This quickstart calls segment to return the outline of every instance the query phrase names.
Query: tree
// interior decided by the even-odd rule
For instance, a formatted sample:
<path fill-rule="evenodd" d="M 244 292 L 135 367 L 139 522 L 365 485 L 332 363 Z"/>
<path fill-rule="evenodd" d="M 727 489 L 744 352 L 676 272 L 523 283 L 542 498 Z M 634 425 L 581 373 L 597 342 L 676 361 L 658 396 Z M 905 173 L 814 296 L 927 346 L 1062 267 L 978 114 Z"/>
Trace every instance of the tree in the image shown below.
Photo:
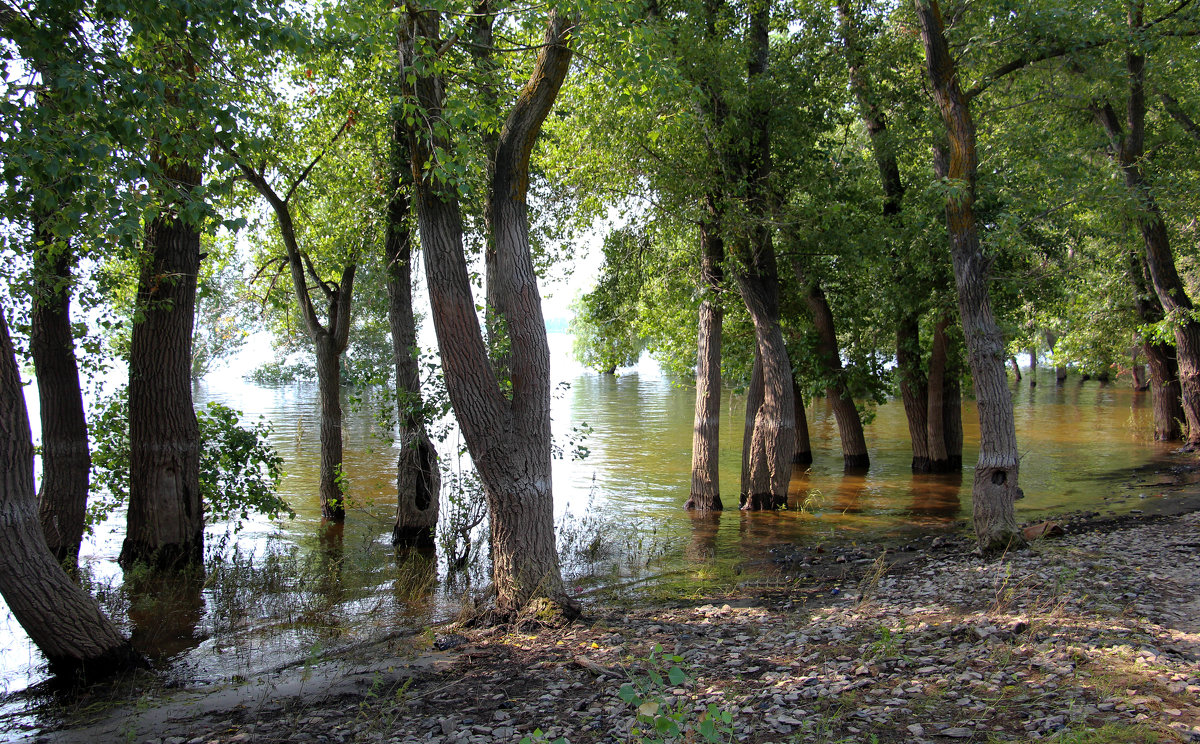
<path fill-rule="evenodd" d="M 70 579 L 51 554 L 37 520 L 33 481 L 33 445 L 20 377 L 4 311 L 0 307 L 0 526 L 0 591 L 15 617 L 46 657 L 56 675 L 99 677 L 144 663 L 100 608 L 97 601 Z"/>
<path fill-rule="evenodd" d="M 463 224 L 454 171 L 454 132 L 446 125 L 447 80 L 433 63 L 445 42 L 440 33 L 440 12 L 408 3 L 399 30 L 406 98 L 405 114 L 411 153 L 418 218 L 434 323 L 448 392 L 458 421 L 486 492 L 491 520 L 492 571 L 498 614 L 512 615 L 538 596 L 569 607 L 554 545 L 550 423 L 549 351 L 530 249 L 527 196 L 532 149 L 567 74 L 572 54 L 569 44 L 577 20 L 553 7 L 549 11 L 544 40 L 528 79 L 503 122 L 487 187 L 492 238 L 496 252 L 495 273 L 487 278 L 509 337 L 511 393 L 506 393 L 489 358 L 475 306 L 463 246 Z"/>
<path fill-rule="evenodd" d="M 980 423 L 980 451 L 972 490 L 974 526 L 980 550 L 988 555 L 1024 543 L 1015 520 L 1015 500 L 1024 496 L 1018 485 L 1019 464 L 1014 421 L 1004 365 L 1004 344 L 990 305 L 987 286 L 987 261 L 981 247 L 974 213 L 977 161 L 974 123 L 971 115 L 970 100 L 960 86 L 954 59 L 946 41 L 942 16 L 937 0 L 916 0 L 916 11 L 925 51 L 929 78 L 950 145 L 947 177 L 946 216 L 958 295 L 958 304 L 974 383 Z"/>
<path fill-rule="evenodd" d="M 392 539 L 395 545 L 412 545 L 427 549 L 434 548 L 439 509 L 440 475 L 436 450 L 427 433 L 418 362 L 419 358 L 412 298 L 412 244 L 411 215 L 412 165 L 409 158 L 408 135 L 401 118 L 402 106 L 398 103 L 393 107 L 388 129 L 390 143 L 389 186 L 384 247 L 387 277 L 389 327 L 391 332 L 397 403 L 400 427 L 400 453 L 397 463 L 397 510 Z"/>

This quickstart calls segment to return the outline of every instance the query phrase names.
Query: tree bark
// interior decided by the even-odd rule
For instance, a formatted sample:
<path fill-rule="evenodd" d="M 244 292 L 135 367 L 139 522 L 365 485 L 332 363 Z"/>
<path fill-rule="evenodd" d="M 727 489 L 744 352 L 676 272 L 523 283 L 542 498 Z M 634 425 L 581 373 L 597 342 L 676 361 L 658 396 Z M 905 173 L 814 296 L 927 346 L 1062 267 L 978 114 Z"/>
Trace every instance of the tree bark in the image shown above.
<path fill-rule="evenodd" d="M 949 317 L 944 317 L 935 325 L 931 347 L 928 374 L 927 401 L 928 407 L 926 417 L 927 425 L 926 438 L 930 461 L 931 472 L 946 472 L 949 468 L 949 457 L 945 428 L 945 402 L 948 356 L 948 342 L 945 329 L 949 323 Z"/>
<path fill-rule="evenodd" d="M 762 404 L 753 415 L 754 428 L 748 453 L 743 452 L 743 458 L 748 461 L 749 485 L 742 508 L 752 510 L 785 507 L 795 445 L 795 407 L 792 390 L 793 373 L 780 326 L 778 268 L 768 220 L 771 208 L 768 182 L 771 170 L 769 115 L 771 103 L 770 93 L 765 87 L 769 47 L 768 27 L 770 3 L 751 5 L 748 35 L 749 55 L 747 85 L 749 94 L 748 147 L 730 154 L 734 172 L 739 174 L 753 222 L 738 235 L 735 248 L 740 265 L 736 278 L 738 287 L 754 325 L 757 353 L 762 362 L 763 382 Z"/>
<path fill-rule="evenodd" d="M 397 513 L 392 535 L 392 544 L 429 550 L 434 548 L 439 511 L 440 475 L 436 450 L 426 431 L 426 418 L 421 389 L 416 324 L 412 302 L 412 252 L 410 223 L 412 176 L 407 135 L 399 118 L 392 122 L 389 197 L 385 243 L 389 327 L 391 332 L 397 403 L 400 428 L 399 438 L 400 452 L 397 463 Z"/>
<path fill-rule="evenodd" d="M 792 461 L 793 465 L 811 465 L 813 460 L 805 408 L 805 400 L 797 380 L 793 374 L 792 384 L 796 427 L 795 444 Z"/>
<path fill-rule="evenodd" d="M 1030 357 L 1029 375 L 1030 379 L 1029 383 L 1030 387 L 1036 387 L 1037 383 L 1037 348 L 1031 345 L 1027 350 Z"/>
<path fill-rule="evenodd" d="M 46 657 L 54 674 L 70 677 L 99 678 L 143 663 L 123 636 L 102 611 L 94 598 L 71 580 L 49 551 L 38 517 L 34 493 L 32 437 L 19 373 L 4 311 L 0 307 L 0 590 L 12 613 Z"/>
<path fill-rule="evenodd" d="M 912 473 L 932 473 L 932 459 L 928 443 L 928 389 L 927 378 L 922 368 L 918 315 L 914 312 L 903 312 L 897 324 L 897 371 L 902 402 L 905 410 L 913 456 L 911 465 Z"/>
<path fill-rule="evenodd" d="M 418 217 L 433 317 L 448 391 L 458 422 L 486 492 L 491 520 L 492 571 L 498 615 L 510 617 L 535 598 L 546 598 L 576 612 L 577 608 L 565 593 L 555 548 L 551 463 L 549 353 L 536 278 L 529 247 L 526 199 L 531 150 L 566 76 L 572 55 L 568 45 L 576 21 L 551 9 L 545 39 L 531 75 L 506 118 L 497 147 L 489 195 L 496 257 L 495 286 L 496 308 L 506 323 L 510 341 L 511 398 L 504 394 L 488 354 L 472 294 L 462 240 L 462 222 L 457 193 L 422 168 L 432 161 L 436 148 L 452 154 L 452 144 L 419 125 L 409 129 Z M 406 68 L 404 78 L 416 81 L 405 93 L 417 96 L 426 116 L 437 117 L 444 103 L 444 83 L 428 66 L 411 66 L 417 34 L 438 45 L 438 18 L 434 12 L 410 10 L 399 44 Z"/>
<path fill-rule="evenodd" d="M 830 401 L 838 427 L 845 471 L 866 471 L 870 465 L 861 419 L 858 410 L 845 385 L 845 371 L 841 361 L 833 316 L 826 295 L 818 283 L 808 281 L 798 264 L 795 268 L 797 279 L 801 285 L 807 285 L 805 300 L 817 333 L 817 350 L 824 376 L 827 380 L 826 395 Z"/>
<path fill-rule="evenodd" d="M 42 433 L 42 481 L 38 496 L 40 521 L 50 551 L 61 564 L 76 564 L 83 533 L 91 462 L 87 427 L 70 317 L 73 256 L 66 241 L 60 241 L 47 231 L 38 231 L 38 244 L 34 249 L 33 299 L 31 311 L 30 349 L 37 379 Z"/>
<path fill-rule="evenodd" d="M 126 536 L 119 560 L 124 568 L 139 562 L 162 568 L 174 568 L 203 562 L 203 515 L 199 482 L 199 431 L 193 405 L 191 381 L 192 336 L 197 276 L 200 259 L 200 235 L 198 229 L 181 218 L 175 210 L 188 199 L 201 180 L 198 168 L 157 155 L 165 182 L 178 193 L 164 193 L 164 209 L 145 229 L 146 256 L 140 273 L 137 297 L 138 319 L 133 328 L 129 366 L 130 454 L 130 493 Z"/>
<path fill-rule="evenodd" d="M 948 342 L 947 365 L 943 383 L 943 434 L 947 457 L 946 472 L 961 472 L 963 464 L 962 454 L 964 438 L 961 409 L 962 396 L 961 385 L 961 353 L 956 344 Z"/>
<path fill-rule="evenodd" d="M 341 380 L 340 351 L 329 334 L 320 334 L 314 339 L 320 410 L 320 448 L 319 491 L 323 518 L 338 521 L 345 520 L 345 492 L 342 468 L 343 454 L 342 411 L 340 396 Z"/>
<path fill-rule="evenodd" d="M 1156 441 L 1182 441 L 1182 422 L 1184 418 L 1176 357 L 1169 344 L 1144 338 L 1142 346 L 1147 359 L 1154 416 L 1154 435 Z M 1130 251 L 1127 269 L 1135 294 L 1135 308 L 1142 323 L 1151 324 L 1160 322 L 1164 316 L 1162 307 L 1157 297 L 1150 288 L 1149 269 L 1144 255 L 1139 251 Z"/>
<path fill-rule="evenodd" d="M 974 212 L 977 161 L 975 129 L 968 99 L 960 88 L 955 63 L 945 39 L 941 13 L 937 0 L 914 0 L 926 55 L 927 71 L 951 147 L 947 176 L 962 188 L 946 199 L 946 216 L 960 312 L 974 382 L 980 422 L 980 451 L 972 490 L 974 525 L 979 548 L 985 556 L 1025 543 L 1016 522 L 1014 501 L 1023 495 L 1018 484 L 1019 464 L 1014 421 L 1004 365 L 1002 336 L 992 312 L 987 285 L 987 259 L 980 246 Z"/>
<path fill-rule="evenodd" d="M 756 420 L 764 398 L 764 382 L 762 361 L 756 345 L 750 379 L 746 394 L 746 411 L 744 419 L 739 502 L 740 508 L 745 508 L 752 490 L 751 473 L 751 454 Z"/>
<path fill-rule="evenodd" d="M 1177 271 L 1166 224 L 1154 194 L 1141 169 L 1141 162 L 1144 154 L 1145 114 L 1145 56 L 1132 49 L 1126 55 L 1128 89 L 1124 125 L 1108 102 L 1093 106 L 1093 115 L 1110 140 L 1110 154 L 1122 172 L 1126 186 L 1134 196 L 1139 207 L 1137 222 L 1143 241 L 1151 283 L 1167 318 L 1171 319 L 1175 341 L 1182 405 L 1188 428 L 1185 442 L 1188 449 L 1200 448 L 1200 325 L 1193 316 L 1193 304 Z M 1132 33 L 1138 33 L 1144 25 L 1143 2 L 1130 3 L 1127 20 Z"/>
<path fill-rule="evenodd" d="M 721 511 L 723 507 L 719 491 L 719 435 L 722 381 L 721 370 L 721 353 L 723 322 L 723 309 L 720 303 L 723 279 L 724 248 L 718 225 L 704 223 L 700 227 L 702 266 L 702 283 L 705 296 L 699 310 L 696 391 L 693 437 L 691 491 L 684 508 L 702 511 Z M 709 199 L 708 203 L 713 206 L 716 200 Z"/>

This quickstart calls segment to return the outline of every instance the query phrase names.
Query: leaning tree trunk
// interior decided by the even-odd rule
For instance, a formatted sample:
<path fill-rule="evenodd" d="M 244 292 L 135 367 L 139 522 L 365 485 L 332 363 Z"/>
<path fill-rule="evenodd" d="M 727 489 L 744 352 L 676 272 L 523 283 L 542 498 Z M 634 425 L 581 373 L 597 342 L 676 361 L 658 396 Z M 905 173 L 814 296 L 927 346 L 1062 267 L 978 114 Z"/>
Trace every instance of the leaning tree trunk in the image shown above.
<path fill-rule="evenodd" d="M 75 565 L 83 533 L 90 472 L 90 449 L 70 315 L 72 255 L 65 241 L 56 241 L 51 234 L 42 233 L 34 254 L 33 299 L 31 311 L 30 350 L 33 358 L 39 396 L 42 433 L 42 480 L 38 497 L 40 522 L 51 552 L 60 563 Z"/>
<path fill-rule="evenodd" d="M 1013 414 L 1004 364 L 1003 337 L 992 313 L 987 284 L 987 260 L 980 245 L 973 208 L 977 165 L 974 127 L 969 102 L 960 87 L 955 65 L 946 41 L 938 0 L 914 0 L 926 55 L 928 74 L 951 147 L 948 177 L 963 187 L 946 200 L 946 216 L 960 312 L 974 382 L 980 422 L 980 451 L 972 490 L 974 525 L 980 551 L 986 555 L 1024 544 L 1015 519 L 1015 500 L 1023 495 L 1018 484 L 1019 462 Z"/>
<path fill-rule="evenodd" d="M 817 350 L 824 376 L 827 381 L 826 394 L 831 404 L 837 424 L 844 461 L 844 468 L 848 471 L 861 471 L 869 468 L 869 460 L 861 418 L 857 408 L 846 387 L 844 370 L 840 356 L 833 316 L 826 296 L 819 284 L 807 282 L 802 271 L 797 264 L 795 271 L 801 284 L 809 284 L 805 299 L 817 333 Z"/>
<path fill-rule="evenodd" d="M 17 621 L 47 658 L 54 673 L 67 676 L 101 677 L 142 663 L 130 645 L 101 610 L 96 600 L 70 578 L 51 554 L 38 521 L 34 492 L 32 439 L 20 377 L 4 312 L 0 307 L 0 591 Z"/>
<path fill-rule="evenodd" d="M 1131 50 L 1126 56 L 1127 78 L 1129 87 L 1125 121 L 1123 126 L 1110 103 L 1093 107 L 1093 114 L 1110 139 L 1110 153 L 1122 172 L 1126 186 L 1138 205 L 1137 224 L 1144 243 L 1146 264 L 1154 291 L 1174 332 L 1182 406 L 1187 425 L 1186 446 L 1190 449 L 1200 448 L 1200 324 L 1193 316 L 1194 307 L 1176 268 L 1166 223 L 1153 192 L 1141 169 L 1144 152 L 1145 124 L 1145 56 Z M 1143 27 L 1142 2 L 1130 3 L 1128 21 L 1132 31 L 1137 32 Z"/>
<path fill-rule="evenodd" d="M 408 153 L 407 135 L 400 122 L 395 121 L 392 130 L 391 174 L 385 249 L 389 320 L 396 380 L 396 392 L 400 430 L 397 469 L 397 510 L 392 536 L 393 545 L 434 549 L 439 509 L 440 475 L 436 450 L 427 433 L 421 387 L 415 317 L 412 304 L 412 253 L 410 220 L 412 179 Z"/>
<path fill-rule="evenodd" d="M 922 370 L 921 349 L 919 334 L 919 320 L 916 313 L 906 312 L 901 315 L 897 325 L 896 355 L 899 386 L 909 431 L 912 453 L 911 469 L 913 473 L 932 473 L 932 462 L 928 441 L 928 395 L 927 378 Z"/>
<path fill-rule="evenodd" d="M 723 240 L 719 233 L 719 223 L 704 222 L 700 227 L 702 285 L 705 296 L 699 309 L 695 414 L 694 421 L 690 496 L 684 505 L 686 509 L 719 511 L 723 509 L 719 486 L 720 421 L 722 380 L 721 369 L 721 351 L 724 313 L 720 298 L 722 292 L 724 251 Z M 710 213 L 715 217 L 715 198 L 707 200 Z"/>
<path fill-rule="evenodd" d="M 511 397 L 504 392 L 489 357 L 474 302 L 462 238 L 462 220 L 456 190 L 424 169 L 437 148 L 452 153 L 451 143 L 426 126 L 413 126 L 408 131 L 414 174 L 417 209 L 432 313 L 450 400 L 487 496 L 491 523 L 491 555 L 497 614 L 511 617 L 536 598 L 546 598 L 569 610 L 578 610 L 566 595 L 555 547 L 551 462 L 549 354 L 539 292 L 529 244 L 526 200 L 531 150 L 566 76 L 572 55 L 568 44 L 576 20 L 551 9 L 545 39 L 528 82 L 511 108 L 499 138 L 488 196 L 495 249 L 495 305 L 507 328 L 510 344 Z M 440 38 L 436 13 L 409 14 L 401 29 L 400 52 L 406 68 L 415 70 L 404 76 L 405 94 L 418 96 L 424 114 L 437 118 L 445 101 L 444 82 L 429 64 L 418 71 L 411 67 L 418 34 L 427 40 Z"/>
<path fill-rule="evenodd" d="M 138 320 L 133 327 L 129 364 L 130 483 L 127 531 L 120 557 L 122 567 L 140 562 L 168 569 L 203 561 L 203 518 L 199 479 L 199 431 L 193 405 L 191 379 L 192 340 L 197 276 L 200 259 L 200 233 L 170 206 L 148 224 L 145 233 L 146 256 L 140 273 L 137 297 Z M 188 164 L 172 163 L 160 157 L 166 183 L 180 192 L 167 198 L 174 205 L 182 204 L 200 183 L 200 172 Z"/>

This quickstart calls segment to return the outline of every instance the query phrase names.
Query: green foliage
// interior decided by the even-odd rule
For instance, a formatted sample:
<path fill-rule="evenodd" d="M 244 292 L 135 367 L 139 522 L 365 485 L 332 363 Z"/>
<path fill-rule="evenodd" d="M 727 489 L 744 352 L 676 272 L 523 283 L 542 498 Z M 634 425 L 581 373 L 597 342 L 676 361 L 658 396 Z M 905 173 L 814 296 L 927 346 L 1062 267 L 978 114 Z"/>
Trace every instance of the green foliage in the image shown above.
<path fill-rule="evenodd" d="M 643 272 L 643 257 L 649 250 L 648 236 L 627 228 L 611 231 L 604 239 L 604 263 L 601 275 L 595 287 L 577 299 L 573 306 L 574 314 L 570 327 L 574 340 L 574 353 L 579 362 L 597 371 L 611 374 L 619 368 L 636 365 L 646 343 L 639 330 L 639 299 L 645 279 Z"/>
<path fill-rule="evenodd" d="M 679 665 L 684 661 L 681 656 L 665 653 L 661 645 L 656 643 L 648 658 L 644 674 L 621 686 L 618 694 L 622 700 L 636 710 L 637 724 L 631 732 L 631 740 L 640 744 L 663 744 L 667 742 L 702 741 L 711 744 L 733 741 L 733 713 L 710 703 L 704 711 L 698 714 L 684 702 L 668 702 L 669 688 L 681 687 L 689 681 L 689 677 Z"/>
<path fill-rule="evenodd" d="M 282 459 L 269 443 L 270 426 L 264 422 L 242 424 L 240 412 L 218 403 L 210 402 L 197 413 L 201 441 L 199 469 L 201 491 L 207 523 L 231 522 L 236 532 L 252 511 L 276 520 L 282 517 L 294 518 L 295 514 L 289 505 L 276 491 L 282 472 Z M 92 415 L 92 483 L 97 489 L 89 500 L 86 522 L 90 530 L 128 502 L 129 466 L 128 395 L 124 387 L 98 404 Z"/>

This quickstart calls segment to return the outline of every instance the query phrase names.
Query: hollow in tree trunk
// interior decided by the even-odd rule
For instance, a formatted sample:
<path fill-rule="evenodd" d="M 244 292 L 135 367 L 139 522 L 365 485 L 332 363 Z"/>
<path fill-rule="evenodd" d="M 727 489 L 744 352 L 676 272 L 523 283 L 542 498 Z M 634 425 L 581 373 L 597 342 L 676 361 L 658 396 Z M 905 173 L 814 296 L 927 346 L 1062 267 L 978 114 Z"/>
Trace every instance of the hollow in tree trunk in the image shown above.
<path fill-rule="evenodd" d="M 958 304 L 974 383 L 980 422 L 980 449 L 972 491 L 974 527 L 980 551 L 986 555 L 1025 543 L 1015 520 L 1015 500 L 1023 495 L 1018 483 L 1019 462 L 1013 414 L 1004 365 L 1003 339 L 992 312 L 987 285 L 987 261 L 980 244 L 974 212 L 977 159 L 974 124 L 971 116 L 969 100 L 960 88 L 955 63 L 945 39 L 941 13 L 937 0 L 914 0 L 925 52 L 929 78 L 950 145 L 948 178 L 963 187 L 947 198 L 945 211 L 957 290 Z"/>
<path fill-rule="evenodd" d="M 46 657 L 54 674 L 96 679 L 143 663 L 113 623 L 105 616 L 94 598 L 68 577 L 47 546 L 38 518 L 34 490 L 32 437 L 20 378 L 4 312 L 0 307 L 0 591 L 15 618 Z"/>
<path fill-rule="evenodd" d="M 75 565 L 83 533 L 90 472 L 90 448 L 70 315 L 72 254 L 66 241 L 58 241 L 48 232 L 41 232 L 34 253 L 33 298 L 31 312 L 30 349 L 33 358 L 39 396 L 42 433 L 42 480 L 38 497 L 40 522 L 51 552 L 60 563 Z"/>
<path fill-rule="evenodd" d="M 163 172 L 165 207 L 145 228 L 145 252 L 137 292 L 137 320 L 133 326 L 129 364 L 130 485 L 127 530 L 119 561 L 125 567 L 140 562 L 167 569 L 203 562 L 203 518 L 199 480 L 199 431 L 193 405 L 191 379 L 192 340 L 197 276 L 200 259 L 200 235 L 198 229 L 181 218 L 176 211 L 200 183 L 200 172 L 191 165 L 156 155 Z"/>
<path fill-rule="evenodd" d="M 400 452 L 397 463 L 397 510 L 392 536 L 393 545 L 434 549 L 439 509 L 440 475 L 436 451 L 426 431 L 424 408 L 421 389 L 416 324 L 412 303 L 412 246 L 410 222 L 412 171 L 408 156 L 407 133 L 398 121 L 393 121 L 390 166 L 391 175 L 385 246 L 389 325 L 391 333 L 400 434 L 399 438 Z"/>

